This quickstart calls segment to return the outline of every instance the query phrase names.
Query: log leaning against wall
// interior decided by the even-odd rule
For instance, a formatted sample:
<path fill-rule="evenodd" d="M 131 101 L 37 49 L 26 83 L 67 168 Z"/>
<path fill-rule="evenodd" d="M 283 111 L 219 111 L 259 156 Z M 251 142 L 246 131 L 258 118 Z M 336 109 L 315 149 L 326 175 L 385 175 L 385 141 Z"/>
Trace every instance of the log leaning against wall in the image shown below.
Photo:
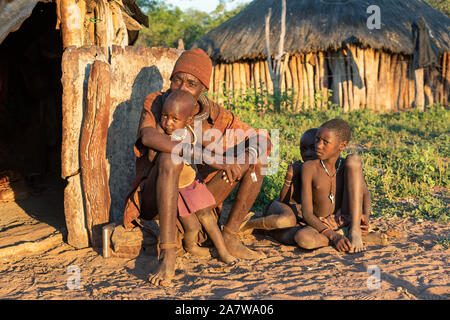
<path fill-rule="evenodd" d="M 110 196 L 106 155 L 106 147 L 109 123 L 110 103 L 110 68 L 109 64 L 100 60 L 96 60 L 92 65 L 89 75 L 83 124 L 81 131 L 80 152 L 80 161 L 82 186 L 84 197 L 86 224 L 90 238 L 90 242 L 93 247 L 101 247 L 102 243 L 101 232 L 101 228 L 109 222 L 109 214 L 111 201 Z"/>

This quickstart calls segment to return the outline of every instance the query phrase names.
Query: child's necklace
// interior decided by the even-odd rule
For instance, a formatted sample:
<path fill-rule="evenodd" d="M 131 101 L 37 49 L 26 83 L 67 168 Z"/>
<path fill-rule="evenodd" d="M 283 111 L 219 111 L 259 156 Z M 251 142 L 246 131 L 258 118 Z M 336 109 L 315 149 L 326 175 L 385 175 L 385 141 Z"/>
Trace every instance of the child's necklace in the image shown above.
<path fill-rule="evenodd" d="M 171 136 L 172 138 L 172 139 L 176 141 L 180 141 L 184 140 L 187 135 L 188 131 L 186 127 L 185 126 L 184 131 L 182 135 L 178 135 L 174 133 L 173 132 Z"/>
<path fill-rule="evenodd" d="M 324 164 L 322 160 L 320 160 L 320 162 L 326 173 L 330 178 L 331 182 L 331 184 L 329 198 L 332 203 L 334 203 L 334 199 L 335 197 L 332 191 L 333 189 L 333 179 L 332 179 L 338 172 L 340 168 L 341 162 L 341 158 L 339 157 L 338 167 L 333 175 L 330 175 L 329 171 L 327 169 Z"/>

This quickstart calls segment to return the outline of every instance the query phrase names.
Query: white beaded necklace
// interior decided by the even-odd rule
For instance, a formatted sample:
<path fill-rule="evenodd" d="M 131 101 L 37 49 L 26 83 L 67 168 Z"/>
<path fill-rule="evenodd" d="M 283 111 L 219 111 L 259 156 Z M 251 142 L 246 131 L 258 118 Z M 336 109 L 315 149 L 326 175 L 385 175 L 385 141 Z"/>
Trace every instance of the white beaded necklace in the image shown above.
<path fill-rule="evenodd" d="M 341 165 L 341 160 L 342 160 L 339 156 L 339 161 L 338 166 L 334 174 L 332 176 L 327 169 L 324 164 L 322 160 L 320 160 L 320 162 L 326 173 L 330 178 L 331 182 L 331 184 L 329 198 L 332 203 L 334 203 L 335 196 L 334 195 L 332 191 L 333 189 L 333 180 L 332 178 L 337 174 L 339 170 Z"/>

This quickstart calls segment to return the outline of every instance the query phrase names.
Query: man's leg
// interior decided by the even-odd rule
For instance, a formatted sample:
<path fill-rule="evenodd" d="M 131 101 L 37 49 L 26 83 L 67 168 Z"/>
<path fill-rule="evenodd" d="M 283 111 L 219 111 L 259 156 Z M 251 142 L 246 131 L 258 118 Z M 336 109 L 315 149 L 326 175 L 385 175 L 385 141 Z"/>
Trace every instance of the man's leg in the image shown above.
<path fill-rule="evenodd" d="M 150 275 L 149 280 L 153 285 L 168 285 L 175 274 L 176 252 L 176 235 L 177 229 L 176 225 L 177 213 L 178 185 L 178 180 L 183 164 L 176 164 L 172 161 L 171 154 L 167 153 L 161 153 L 158 157 L 156 164 L 158 166 L 156 184 L 156 199 L 160 225 L 160 263 L 158 269 L 155 274 Z"/>
<path fill-rule="evenodd" d="M 256 163 L 254 170 L 249 170 L 249 165 L 241 165 L 243 174 L 237 192 L 236 197 L 232 205 L 227 222 L 224 226 L 223 233 L 223 237 L 228 250 L 235 257 L 243 259 L 259 259 L 265 257 L 264 253 L 251 250 L 243 245 L 240 240 L 238 233 L 243 220 L 252 206 L 261 188 L 264 176 L 260 173 L 262 165 Z M 218 204 L 224 201 L 229 194 L 234 188 L 238 182 L 228 183 L 222 179 L 222 174 L 220 171 L 208 184 L 208 188 L 214 196 Z M 256 182 L 252 181 L 251 172 L 255 172 L 257 178 Z"/>

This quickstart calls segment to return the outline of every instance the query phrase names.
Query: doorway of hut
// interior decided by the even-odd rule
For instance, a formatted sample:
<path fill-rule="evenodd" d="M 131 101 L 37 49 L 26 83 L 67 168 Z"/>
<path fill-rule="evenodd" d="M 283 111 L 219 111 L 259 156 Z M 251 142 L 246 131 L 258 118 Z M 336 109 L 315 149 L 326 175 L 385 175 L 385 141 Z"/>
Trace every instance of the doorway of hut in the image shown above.
<path fill-rule="evenodd" d="M 31 14 L 16 31 L 10 33 L 0 45 L 0 234 L 22 224 L 46 223 L 65 235 L 64 198 L 64 181 L 61 177 L 62 116 L 61 109 L 62 90 L 61 77 L 62 42 L 60 32 L 55 28 L 57 20 L 55 3 L 38 2 Z"/>

